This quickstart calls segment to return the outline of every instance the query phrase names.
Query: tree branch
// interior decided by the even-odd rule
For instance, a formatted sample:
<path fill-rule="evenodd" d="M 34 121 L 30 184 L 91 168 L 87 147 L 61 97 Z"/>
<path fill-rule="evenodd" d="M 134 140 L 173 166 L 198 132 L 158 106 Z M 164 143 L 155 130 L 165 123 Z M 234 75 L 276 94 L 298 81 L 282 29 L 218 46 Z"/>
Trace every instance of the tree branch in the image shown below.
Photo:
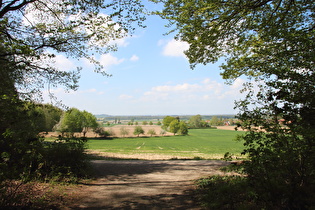
<path fill-rule="evenodd" d="M 1 0 L 0 4 L 1 2 L 1 7 L 2 9 L 0 11 L 0 18 L 3 18 L 5 14 L 11 11 L 14 11 L 20 9 L 30 3 L 37 1 L 38 0 L 22 0 L 24 1 L 17 5 L 15 5 L 15 4 L 20 1 L 18 0 L 14 0 L 12 1 L 2 8 L 2 4 L 3 4 Z"/>

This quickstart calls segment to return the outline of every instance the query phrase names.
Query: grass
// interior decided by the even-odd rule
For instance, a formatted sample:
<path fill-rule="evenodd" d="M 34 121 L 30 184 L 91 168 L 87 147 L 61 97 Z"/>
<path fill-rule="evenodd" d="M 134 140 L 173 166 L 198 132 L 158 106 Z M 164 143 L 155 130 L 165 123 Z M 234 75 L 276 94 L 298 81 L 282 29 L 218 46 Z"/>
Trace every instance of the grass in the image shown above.
<path fill-rule="evenodd" d="M 174 158 L 186 158 L 219 159 L 223 157 L 226 152 L 239 156 L 243 149 L 242 143 L 234 141 L 237 134 L 241 134 L 244 132 L 238 131 L 221 130 L 211 129 L 193 129 L 189 131 L 189 136 L 176 136 L 154 137 L 126 138 L 116 138 L 109 140 L 89 139 L 88 144 L 88 148 L 96 151 L 132 155 L 148 155 L 153 154 L 171 156 Z"/>

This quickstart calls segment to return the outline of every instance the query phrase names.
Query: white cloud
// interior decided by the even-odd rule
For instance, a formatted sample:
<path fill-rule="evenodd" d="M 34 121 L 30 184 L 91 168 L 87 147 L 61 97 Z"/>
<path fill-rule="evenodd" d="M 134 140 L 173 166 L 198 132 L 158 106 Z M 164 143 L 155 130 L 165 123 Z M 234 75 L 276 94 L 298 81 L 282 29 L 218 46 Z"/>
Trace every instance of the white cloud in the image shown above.
<path fill-rule="evenodd" d="M 110 41 L 109 44 L 112 45 L 117 45 L 119 47 L 127 47 L 129 44 L 129 42 L 127 41 L 129 37 L 123 37 L 125 38 L 121 38 L 114 40 Z"/>
<path fill-rule="evenodd" d="M 123 62 L 124 60 L 125 59 L 120 59 L 114 56 L 109 53 L 107 54 L 105 54 L 101 55 L 100 60 L 101 66 L 102 64 L 105 68 L 106 69 L 113 65 L 117 65 Z"/>
<path fill-rule="evenodd" d="M 165 44 L 161 39 L 158 44 L 159 45 L 166 45 L 164 46 L 163 53 L 163 55 L 168 56 L 182 57 L 186 58 L 184 51 L 189 49 L 189 44 L 185 42 L 181 41 L 178 41 L 174 39 L 170 41 L 169 41 Z"/>
<path fill-rule="evenodd" d="M 193 92 L 198 90 L 202 87 L 201 86 L 197 84 L 193 84 L 183 83 L 184 84 L 180 84 L 172 86 L 171 85 L 157 86 L 152 88 L 153 91 L 164 92 L 169 92 L 186 91 Z"/>
<path fill-rule="evenodd" d="M 246 81 L 240 78 L 237 78 L 233 83 L 231 87 L 233 88 L 231 89 L 240 89 L 245 82 Z"/>
<path fill-rule="evenodd" d="M 139 59 L 140 58 L 136 55 L 132 55 L 132 58 L 131 56 L 130 61 L 138 61 Z"/>
<path fill-rule="evenodd" d="M 128 100 L 133 98 L 134 97 L 129 95 L 123 94 L 119 96 L 119 99 L 124 100 Z"/>
<path fill-rule="evenodd" d="M 240 95 L 239 88 L 242 81 L 236 81 L 234 85 L 229 86 L 207 78 L 195 84 L 185 83 L 173 85 L 164 85 L 152 87 L 149 91 L 144 92 L 141 100 L 146 101 L 153 100 L 151 101 L 170 100 L 177 100 L 183 102 L 191 101 L 190 103 L 201 101 L 209 101 L 236 98 Z"/>
<path fill-rule="evenodd" d="M 72 70 L 76 67 L 73 62 L 66 57 L 60 54 L 58 54 L 54 59 L 54 61 L 53 61 L 55 65 L 55 67 L 61 70 L 66 71 Z"/>

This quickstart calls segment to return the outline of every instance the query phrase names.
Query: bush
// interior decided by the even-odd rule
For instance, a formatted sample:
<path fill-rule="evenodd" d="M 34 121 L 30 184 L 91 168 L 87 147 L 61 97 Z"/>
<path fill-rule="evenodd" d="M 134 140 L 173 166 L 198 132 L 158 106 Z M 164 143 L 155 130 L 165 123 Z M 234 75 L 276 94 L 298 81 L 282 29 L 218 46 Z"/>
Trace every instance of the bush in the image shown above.
<path fill-rule="evenodd" d="M 144 131 L 142 127 L 140 126 L 136 126 L 134 130 L 133 134 L 138 136 L 138 138 L 140 134 L 144 134 Z"/>
<path fill-rule="evenodd" d="M 108 130 L 107 132 L 103 127 L 99 127 L 97 128 L 93 131 L 101 137 L 106 138 L 112 135 L 111 134 Z"/>
<path fill-rule="evenodd" d="M 253 190 L 248 183 L 246 177 L 238 176 L 212 176 L 208 178 L 203 178 L 196 181 L 197 187 L 197 191 L 201 204 L 210 209 L 256 209 L 254 208 L 260 209 L 258 204 L 255 201 L 256 195 Z"/>
<path fill-rule="evenodd" d="M 64 180 L 69 181 L 74 181 L 78 178 L 85 177 L 88 173 L 88 167 L 87 156 L 84 152 L 86 148 L 86 141 L 85 137 L 80 139 L 73 139 L 59 140 L 52 143 L 46 143 L 42 153 L 42 162 L 39 162 L 38 167 L 39 168 L 38 173 L 39 176 L 45 178 L 55 178 Z"/>

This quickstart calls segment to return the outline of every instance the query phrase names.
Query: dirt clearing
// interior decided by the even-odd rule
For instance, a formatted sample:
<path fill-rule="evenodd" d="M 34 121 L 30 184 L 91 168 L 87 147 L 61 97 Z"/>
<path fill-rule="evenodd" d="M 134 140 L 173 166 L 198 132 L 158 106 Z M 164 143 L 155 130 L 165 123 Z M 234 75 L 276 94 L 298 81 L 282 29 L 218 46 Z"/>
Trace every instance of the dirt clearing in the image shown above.
<path fill-rule="evenodd" d="M 211 175 L 220 174 L 225 174 L 218 169 L 229 164 L 228 162 L 216 160 L 162 160 L 151 161 L 139 160 L 117 161 L 95 160 L 91 162 L 96 173 L 97 179 L 89 183 L 78 186 L 75 194 L 77 199 L 76 203 L 71 209 L 159 209 L 201 209 L 196 200 L 191 192 L 194 188 L 194 180 Z"/>

